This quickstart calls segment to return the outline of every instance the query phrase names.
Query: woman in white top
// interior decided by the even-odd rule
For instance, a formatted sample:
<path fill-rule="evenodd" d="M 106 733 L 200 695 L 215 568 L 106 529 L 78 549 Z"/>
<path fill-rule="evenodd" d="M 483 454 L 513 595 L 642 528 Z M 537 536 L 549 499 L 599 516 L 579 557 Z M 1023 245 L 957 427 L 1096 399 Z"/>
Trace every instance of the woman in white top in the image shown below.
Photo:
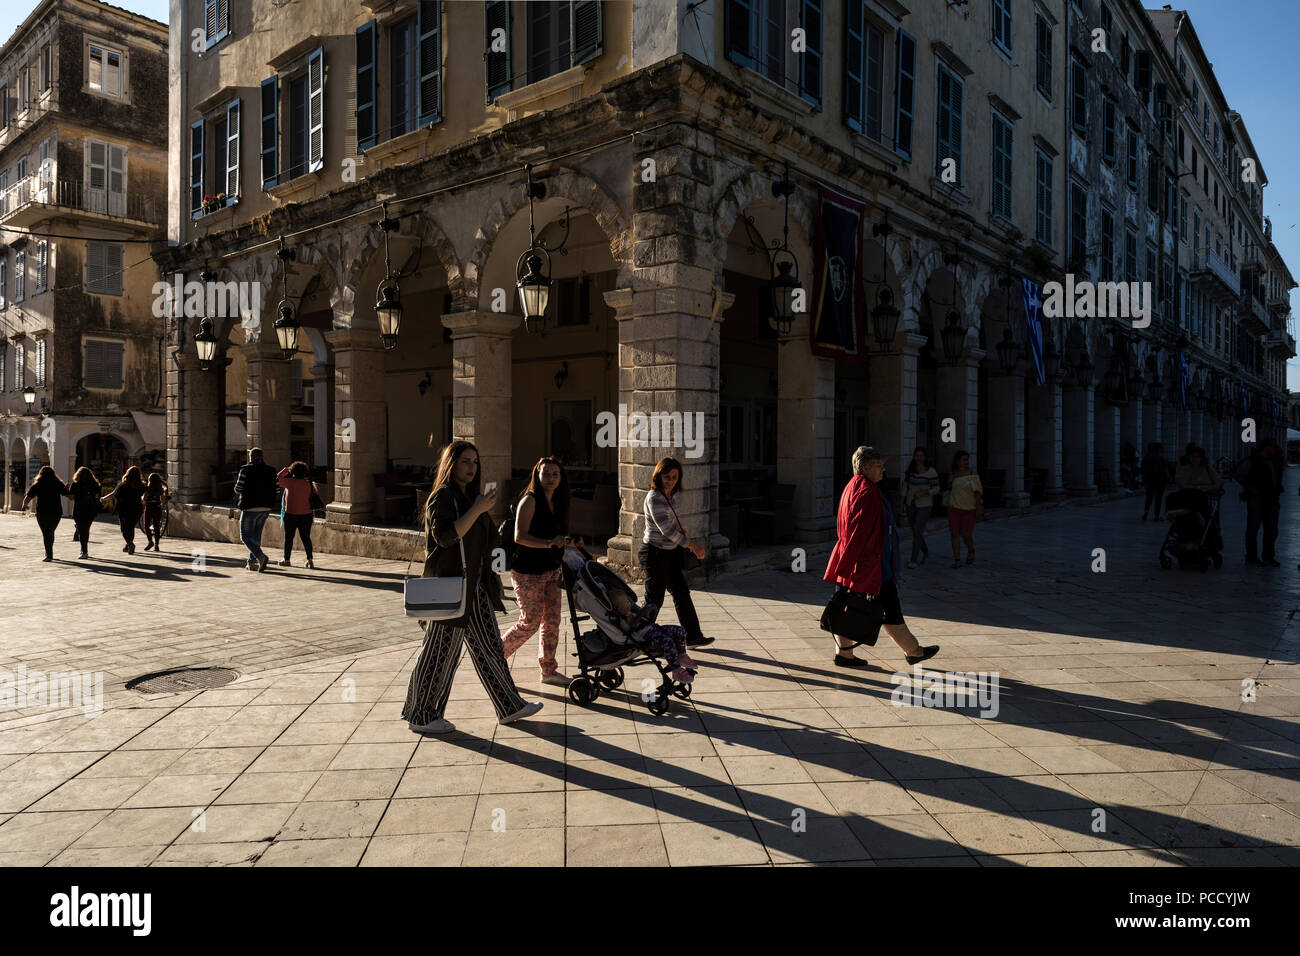
<path fill-rule="evenodd" d="M 681 465 L 677 460 L 667 457 L 658 462 L 653 473 L 651 487 L 644 501 L 645 528 L 639 560 L 646 573 L 645 603 L 662 607 L 665 589 L 672 595 L 679 622 L 687 633 L 686 644 L 692 647 L 710 644 L 714 639 L 703 635 L 683 571 L 684 556 L 687 550 L 703 561 L 705 548 L 690 538 L 680 521 L 673 499 L 681 487 Z"/>
<path fill-rule="evenodd" d="M 917 447 L 905 473 L 904 501 L 907 517 L 912 533 L 912 549 L 908 568 L 916 568 L 928 558 L 928 548 L 925 541 L 925 528 L 932 511 L 934 496 L 938 494 L 940 486 L 938 474 L 928 461 L 928 453 L 924 447 Z"/>

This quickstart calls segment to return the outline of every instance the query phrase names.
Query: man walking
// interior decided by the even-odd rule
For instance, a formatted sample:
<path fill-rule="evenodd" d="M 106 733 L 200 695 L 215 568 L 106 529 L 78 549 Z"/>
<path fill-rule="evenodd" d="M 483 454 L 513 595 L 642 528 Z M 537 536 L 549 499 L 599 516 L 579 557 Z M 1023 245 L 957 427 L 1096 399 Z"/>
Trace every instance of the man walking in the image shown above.
<path fill-rule="evenodd" d="M 262 449 L 253 447 L 248 453 L 249 462 L 239 470 L 235 485 L 236 506 L 241 510 L 240 529 L 241 539 L 249 551 L 247 570 L 263 571 L 270 560 L 261 547 L 261 540 L 265 524 L 276 503 L 277 485 L 277 471 L 264 462 Z"/>
<path fill-rule="evenodd" d="M 1276 441 L 1265 437 L 1237 470 L 1235 478 L 1243 486 L 1247 509 L 1246 534 L 1246 564 L 1251 565 L 1267 565 L 1278 568 L 1279 564 L 1275 559 L 1275 543 L 1278 533 L 1280 498 L 1284 465 Z M 1262 551 L 1256 551 L 1257 541 L 1262 526 Z"/>

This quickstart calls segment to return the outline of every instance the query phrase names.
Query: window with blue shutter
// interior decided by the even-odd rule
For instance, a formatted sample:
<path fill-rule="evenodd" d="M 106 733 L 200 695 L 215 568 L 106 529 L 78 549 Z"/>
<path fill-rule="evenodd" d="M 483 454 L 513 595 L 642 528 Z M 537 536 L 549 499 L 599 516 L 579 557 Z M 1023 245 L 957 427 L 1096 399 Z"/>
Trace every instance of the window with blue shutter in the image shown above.
<path fill-rule="evenodd" d="M 416 23 L 414 18 L 408 18 L 388 28 L 389 69 L 389 94 L 390 116 L 387 135 L 389 139 L 402 135 L 416 128 L 419 78 L 415 74 L 417 67 L 417 52 L 415 42 Z"/>
<path fill-rule="evenodd" d="M 261 171 L 263 188 L 268 189 L 278 183 L 278 77 L 273 76 L 261 82 Z"/>
<path fill-rule="evenodd" d="M 573 52 L 572 66 L 576 66 L 587 62 L 599 56 L 603 49 L 603 32 L 602 5 L 600 0 L 573 0 L 570 19 L 572 31 L 572 39 L 571 48 Z"/>
<path fill-rule="evenodd" d="M 34 364 L 34 386 L 38 388 L 45 387 L 46 383 L 46 342 L 44 338 L 38 338 L 35 343 Z"/>
<path fill-rule="evenodd" d="M 192 216 L 196 218 L 202 213 L 204 192 L 204 124 L 202 120 L 193 124 L 191 128 L 191 182 L 190 187 Z"/>
<path fill-rule="evenodd" d="M 224 175 L 224 188 L 227 198 L 227 205 L 235 201 L 240 193 L 241 100 L 236 99 L 228 104 L 226 112 L 226 133 Z"/>
<path fill-rule="evenodd" d="M 758 6 L 764 0 L 725 0 L 724 25 L 727 57 L 739 65 L 754 69 L 756 65 L 758 46 Z"/>
<path fill-rule="evenodd" d="M 510 3 L 505 0 L 489 0 L 485 6 L 485 47 L 487 102 L 492 103 L 498 95 L 512 90 L 512 49 Z M 499 29 L 503 34 L 502 49 L 493 50 L 494 34 Z"/>
<path fill-rule="evenodd" d="M 377 143 L 376 105 L 376 72 L 377 38 L 376 21 L 372 20 L 357 29 L 355 33 L 356 65 L 356 103 L 357 147 L 359 153 Z"/>
<path fill-rule="evenodd" d="M 800 58 L 801 74 L 801 96 L 820 107 L 822 100 L 822 67 L 823 21 L 821 0 L 802 0 L 802 25 L 805 31 L 806 49 Z"/>
<path fill-rule="evenodd" d="M 1083 135 L 1087 135 L 1087 116 L 1088 96 L 1087 67 L 1085 63 L 1076 56 L 1071 60 L 1071 84 L 1072 88 L 1071 117 L 1072 126 L 1075 131 Z"/>
<path fill-rule="evenodd" d="M 863 128 L 863 79 L 864 13 L 862 0 L 847 0 L 846 9 L 844 54 L 844 121 L 849 128 L 861 132 Z"/>
<path fill-rule="evenodd" d="M 1009 55 L 1012 51 L 1013 42 L 1012 33 L 1012 17 L 1011 0 L 991 0 L 992 42 Z"/>
<path fill-rule="evenodd" d="M 323 69 L 323 48 L 319 47 L 310 56 L 308 62 L 308 105 L 309 109 L 308 146 L 308 172 L 315 172 L 323 168 L 324 144 Z"/>
<path fill-rule="evenodd" d="M 896 151 L 910 158 L 912 153 L 914 110 L 916 43 L 914 38 L 900 30 L 896 38 L 896 101 L 895 146 Z"/>
<path fill-rule="evenodd" d="M 1043 97 L 1050 102 L 1052 98 L 1052 28 L 1047 19 L 1040 14 L 1036 14 L 1036 88 Z"/>
<path fill-rule="evenodd" d="M 204 17 L 205 49 L 209 49 L 229 34 L 229 0 L 204 0 Z"/>
<path fill-rule="evenodd" d="M 956 178 L 952 185 L 960 186 L 963 180 L 961 164 L 961 140 L 962 128 L 961 117 L 963 82 L 951 69 L 941 62 L 937 63 L 936 105 L 936 152 L 935 175 L 942 176 L 945 159 L 954 159 Z"/>
<path fill-rule="evenodd" d="M 1012 215 L 1012 184 L 1013 170 L 1012 161 L 1013 133 L 1011 124 L 995 111 L 991 111 L 992 172 L 992 194 L 991 213 L 1010 219 Z"/>
<path fill-rule="evenodd" d="M 869 22 L 864 27 L 864 39 L 866 59 L 864 70 L 865 89 L 864 91 L 865 103 L 864 131 L 867 136 L 878 141 L 882 140 L 883 130 L 884 34 Z"/>
<path fill-rule="evenodd" d="M 418 74 L 419 126 L 426 126 L 440 121 L 442 117 L 442 82 L 441 3 L 436 0 L 421 0 L 418 4 Z"/>
<path fill-rule="evenodd" d="M 1040 149 L 1036 149 L 1036 228 L 1035 235 L 1037 240 L 1047 246 L 1051 247 L 1053 239 L 1053 159 Z"/>

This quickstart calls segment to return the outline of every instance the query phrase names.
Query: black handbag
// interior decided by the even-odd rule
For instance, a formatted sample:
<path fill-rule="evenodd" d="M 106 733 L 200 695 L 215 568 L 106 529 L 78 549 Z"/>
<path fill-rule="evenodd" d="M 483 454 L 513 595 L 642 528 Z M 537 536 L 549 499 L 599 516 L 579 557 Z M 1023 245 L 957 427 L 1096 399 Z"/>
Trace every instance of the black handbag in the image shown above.
<path fill-rule="evenodd" d="M 863 595 L 852 592 L 838 585 L 824 610 L 820 623 L 821 628 L 839 637 L 851 640 L 854 646 L 861 644 L 875 646 L 883 622 L 884 610 L 879 602 Z"/>
<path fill-rule="evenodd" d="M 683 563 L 682 565 L 683 571 L 691 571 L 700 567 L 702 563 L 700 559 L 695 556 L 695 554 L 687 549 L 682 549 L 683 553 Z"/>

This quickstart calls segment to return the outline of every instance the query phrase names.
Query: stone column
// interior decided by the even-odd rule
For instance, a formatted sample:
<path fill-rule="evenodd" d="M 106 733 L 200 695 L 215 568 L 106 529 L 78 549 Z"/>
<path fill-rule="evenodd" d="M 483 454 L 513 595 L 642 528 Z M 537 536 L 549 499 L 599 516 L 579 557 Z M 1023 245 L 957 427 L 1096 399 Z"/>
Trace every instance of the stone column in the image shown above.
<path fill-rule="evenodd" d="M 887 473 L 901 478 L 917 445 L 918 357 L 927 337 L 900 329 L 893 342 L 882 351 L 873 351 L 869 357 L 869 432 L 873 446 L 892 454 Z M 931 449 L 931 457 L 938 460 Z"/>
<path fill-rule="evenodd" d="M 189 503 L 209 500 L 211 496 L 211 479 L 213 470 L 224 458 L 224 449 L 219 448 L 219 417 L 225 414 L 219 407 L 219 381 L 230 359 L 219 358 L 212 369 L 200 370 L 196 354 L 190 352 L 172 354 L 166 377 L 167 466 L 171 493 L 178 502 Z"/>
<path fill-rule="evenodd" d="M 335 476 L 334 499 L 327 505 L 327 521 L 343 524 L 363 524 L 370 520 L 374 509 L 374 475 L 386 470 L 386 408 L 383 385 L 385 363 L 382 341 L 376 330 L 339 327 L 324 336 L 333 345 L 335 356 Z"/>
<path fill-rule="evenodd" d="M 824 541 L 834 537 L 835 518 L 834 485 L 834 406 L 835 372 L 834 360 L 813 355 L 809 346 L 809 318 L 805 315 L 797 318 L 788 335 L 782 336 L 778 350 L 777 482 L 794 485 L 793 516 L 796 540 L 800 542 Z"/>
<path fill-rule="evenodd" d="M 1000 469 L 1005 471 L 1003 494 L 1005 506 L 1013 508 L 1025 508 L 1030 502 L 1024 457 L 1025 429 L 1024 376 L 1017 371 L 1006 373 L 1000 367 L 989 371 L 988 396 L 989 407 L 986 411 L 988 432 L 988 469 Z"/>
<path fill-rule="evenodd" d="M 263 449 L 265 461 L 277 469 L 290 465 L 290 427 L 292 404 L 292 379 L 290 362 L 284 360 L 279 345 L 266 340 L 239 347 L 247 362 L 247 392 L 246 419 L 249 448 L 259 447 Z"/>
<path fill-rule="evenodd" d="M 629 412 L 679 412 L 692 423 L 692 437 L 700 440 L 697 458 L 690 449 L 663 447 L 631 447 L 619 436 L 619 479 L 621 506 L 618 533 L 609 540 L 607 556 L 611 564 L 634 567 L 644 531 L 643 503 L 656 462 L 669 454 L 683 463 L 685 490 L 675 500 L 682 522 L 693 539 L 707 543 L 712 560 L 725 561 L 730 555 L 730 541 L 717 533 L 718 435 L 719 398 L 717 376 L 721 316 L 735 296 L 721 292 L 717 321 L 711 321 L 715 301 L 710 271 L 680 263 L 634 273 L 632 287 L 605 292 L 605 301 L 614 309 L 619 331 L 618 401 Z"/>
<path fill-rule="evenodd" d="M 1094 391 L 1092 385 L 1066 384 L 1064 388 L 1063 401 L 1063 455 L 1064 477 L 1067 493 L 1073 496 L 1092 496 L 1098 492 L 1094 482 Z"/>
<path fill-rule="evenodd" d="M 451 331 L 453 342 L 453 436 L 473 442 L 479 451 L 480 471 L 484 482 L 497 481 L 502 491 L 512 472 L 512 333 L 523 324 L 520 315 L 479 310 L 472 310 L 443 315 L 440 322 Z M 501 493 L 494 514 L 504 515 L 509 505 Z"/>
<path fill-rule="evenodd" d="M 1121 421 L 1120 408 L 1106 401 L 1103 390 L 1096 390 L 1093 395 L 1095 439 L 1094 462 L 1109 471 L 1111 487 L 1103 490 L 1110 490 L 1119 485 L 1119 460 Z"/>
<path fill-rule="evenodd" d="M 311 367 L 314 389 L 314 444 L 313 453 L 315 467 L 329 469 L 333 444 L 333 413 L 335 398 L 334 364 L 330 363 L 318 362 Z"/>
<path fill-rule="evenodd" d="M 977 348 L 968 348 L 960 359 L 939 366 L 936 373 L 937 413 L 940 420 L 939 434 L 942 443 L 945 419 L 954 419 L 956 426 L 955 444 L 936 455 L 937 462 L 947 467 L 951 462 L 951 454 L 959 449 L 969 451 L 971 469 L 980 469 L 985 463 L 977 462 L 977 446 L 979 409 L 978 398 L 978 368 L 986 352 Z"/>
<path fill-rule="evenodd" d="M 4 441 L 3 479 L 3 512 L 10 512 L 11 484 L 11 463 L 9 441 L 7 436 Z"/>
<path fill-rule="evenodd" d="M 1063 483 L 1062 458 L 1063 410 L 1061 381 L 1059 375 L 1054 378 L 1049 378 L 1043 384 L 1032 386 L 1027 414 L 1030 437 L 1030 469 L 1047 471 L 1044 493 L 1048 500 L 1057 501 L 1067 497 Z"/>

